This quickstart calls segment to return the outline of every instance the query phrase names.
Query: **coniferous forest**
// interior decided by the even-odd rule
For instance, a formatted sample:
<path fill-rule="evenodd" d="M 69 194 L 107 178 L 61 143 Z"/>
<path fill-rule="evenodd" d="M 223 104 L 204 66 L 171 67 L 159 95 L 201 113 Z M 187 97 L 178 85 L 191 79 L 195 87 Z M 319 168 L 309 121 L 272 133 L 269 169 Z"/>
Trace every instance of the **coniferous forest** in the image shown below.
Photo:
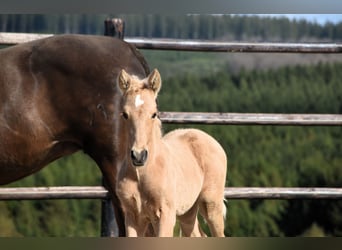
<path fill-rule="evenodd" d="M 339 56 L 299 55 L 302 59 L 298 61 L 286 54 L 268 55 L 260 54 L 254 55 L 180 52 L 168 51 L 142 51 L 151 68 L 159 68 L 164 81 L 159 97 L 159 110 L 165 111 L 239 112 L 284 113 L 319 113 L 342 114 L 342 61 Z M 228 171 L 226 185 L 236 187 L 342 187 L 342 127 L 261 126 L 195 125 L 212 135 L 223 145 L 228 156 Z M 126 20 L 126 37 L 135 36 L 248 41 L 287 41 L 340 42 L 342 38 L 342 23 L 321 25 L 303 20 L 293 21 L 283 18 L 266 18 L 238 16 L 215 16 L 203 15 L 181 16 L 137 15 L 111 15 Z M 229 200 L 226 223 L 226 236 L 342 236 L 342 200 Z M 47 200 L 43 201 L 0 201 L 0 236 L 100 236 L 101 202 L 97 200 Z M 15 32 L 69 33 L 103 34 L 103 21 L 108 15 L 0 15 L 0 31 Z M 101 185 L 101 175 L 93 161 L 80 152 L 54 162 L 38 173 L 7 186 Z M 164 132 L 180 127 L 179 125 L 164 125 Z M 283 58 L 287 59 L 275 66 Z"/>

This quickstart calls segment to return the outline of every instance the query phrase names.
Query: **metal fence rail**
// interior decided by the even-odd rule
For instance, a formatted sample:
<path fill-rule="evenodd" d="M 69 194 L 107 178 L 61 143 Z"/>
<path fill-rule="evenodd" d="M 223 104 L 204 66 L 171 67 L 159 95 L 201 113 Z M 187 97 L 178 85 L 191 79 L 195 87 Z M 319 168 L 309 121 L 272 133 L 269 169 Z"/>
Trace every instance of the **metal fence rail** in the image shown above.
<path fill-rule="evenodd" d="M 127 38 L 126 41 L 133 44 L 138 48 L 143 49 L 175 50 L 182 51 L 191 51 L 214 52 L 262 52 L 267 53 L 271 52 L 286 53 L 342 53 L 342 44 L 332 43 L 268 43 L 234 42 L 211 41 L 197 40 L 166 39 L 134 38 Z"/>
<path fill-rule="evenodd" d="M 0 200 L 31 200 L 54 199 L 105 199 L 108 195 L 108 191 L 102 186 L 59 186 L 57 187 L 22 187 L 14 188 L 16 187 L 8 188 L 0 188 Z"/>
<path fill-rule="evenodd" d="M 189 51 L 216 52 L 242 52 L 287 53 L 342 53 L 342 44 L 336 43 L 269 43 L 233 42 L 212 41 L 200 40 L 178 39 L 137 38 L 125 38 L 124 41 L 131 43 L 140 49 L 168 50 Z M 0 44 L 7 45 L 12 45 L 52 36 L 54 34 L 42 34 L 20 33 L 1 32 L 0 35 Z"/>
<path fill-rule="evenodd" d="M 33 41 L 39 39 L 46 38 L 54 35 L 52 34 L 41 34 L 27 33 L 23 33 L 5 32 L 0 32 L 0 44 L 3 45 L 13 45 L 28 42 Z"/>
<path fill-rule="evenodd" d="M 59 186 L 57 187 L 31 187 L 9 188 L 0 188 L 0 200 L 34 200 L 57 199 L 105 199 L 109 198 L 108 191 L 102 186 Z M 230 199 L 342 199 L 342 188 L 321 188 L 317 187 L 307 188 L 276 188 L 268 187 L 264 188 L 254 187 L 226 187 L 224 193 L 225 198 Z"/>
<path fill-rule="evenodd" d="M 232 187 L 228 188 L 225 188 L 225 198 L 230 199 L 342 199 L 342 188 L 325 188 L 313 187 L 309 188 L 299 187 L 289 188 L 269 187 L 265 188 L 253 187 Z"/>
<path fill-rule="evenodd" d="M 165 123 L 184 124 L 205 124 L 228 125 L 271 125 L 312 126 L 314 125 L 319 126 L 342 126 L 342 114 L 283 114 L 261 113 L 216 113 L 186 112 L 161 112 L 160 115 L 161 120 Z"/>

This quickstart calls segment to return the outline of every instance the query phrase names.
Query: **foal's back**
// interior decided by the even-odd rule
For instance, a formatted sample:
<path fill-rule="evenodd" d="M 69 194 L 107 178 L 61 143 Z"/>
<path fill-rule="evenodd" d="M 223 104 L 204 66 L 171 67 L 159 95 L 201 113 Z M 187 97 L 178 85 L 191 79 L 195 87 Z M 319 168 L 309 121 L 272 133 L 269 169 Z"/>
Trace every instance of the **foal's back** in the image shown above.
<path fill-rule="evenodd" d="M 225 152 L 221 145 L 210 135 L 200 130 L 191 128 L 192 129 L 180 129 L 174 130 L 166 134 L 163 138 L 164 142 L 168 144 L 171 148 L 173 145 L 172 150 L 178 152 L 181 148 L 184 150 L 189 150 L 196 160 L 201 167 L 205 169 L 205 163 L 207 163 L 214 158 L 218 160 L 223 167 L 218 167 L 225 171 L 226 167 L 227 159 Z"/>
<path fill-rule="evenodd" d="M 202 185 L 201 190 L 205 189 L 212 186 L 224 187 L 226 175 L 227 159 L 225 152 L 221 145 L 212 137 L 203 131 L 196 129 L 177 129 L 166 134 L 163 138 L 163 140 L 170 150 L 170 157 L 172 157 L 171 161 L 175 162 L 181 170 L 186 173 L 184 177 L 188 180 L 182 185 L 189 185 L 191 180 L 196 178 L 201 179 Z"/>

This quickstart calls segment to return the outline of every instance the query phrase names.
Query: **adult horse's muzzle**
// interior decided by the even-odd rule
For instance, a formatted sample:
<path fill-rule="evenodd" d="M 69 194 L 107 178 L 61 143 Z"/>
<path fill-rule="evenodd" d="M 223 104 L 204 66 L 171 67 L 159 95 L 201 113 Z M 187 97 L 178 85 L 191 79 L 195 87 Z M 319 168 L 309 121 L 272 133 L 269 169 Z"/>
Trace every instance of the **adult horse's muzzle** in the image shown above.
<path fill-rule="evenodd" d="M 139 167 L 144 165 L 147 159 L 148 155 L 148 151 L 144 149 L 143 150 L 139 152 L 135 150 L 131 150 L 131 156 L 132 162 L 134 166 Z"/>

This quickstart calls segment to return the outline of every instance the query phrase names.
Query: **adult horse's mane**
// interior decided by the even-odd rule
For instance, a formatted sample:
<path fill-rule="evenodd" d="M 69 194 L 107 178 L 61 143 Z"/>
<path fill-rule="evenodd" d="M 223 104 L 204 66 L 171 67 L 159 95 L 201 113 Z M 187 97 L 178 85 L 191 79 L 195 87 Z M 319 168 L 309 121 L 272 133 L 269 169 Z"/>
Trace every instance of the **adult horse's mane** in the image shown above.
<path fill-rule="evenodd" d="M 119 112 L 117 108 L 120 98 L 115 85 L 118 74 L 122 69 L 140 77 L 146 77 L 149 73 L 148 65 L 144 58 L 135 47 L 119 39 L 101 36 L 75 35 L 57 35 L 51 37 L 22 44 L 0 50 L 0 180 L 0 184 L 6 184 L 36 172 L 57 158 L 70 154 L 78 150 L 82 150 L 95 160 L 103 174 L 109 190 L 113 196 L 113 202 L 116 208 L 119 208 L 115 193 L 116 162 L 118 151 L 117 143 L 120 139 L 116 123 Z M 116 211 L 119 222 L 120 235 L 124 235 L 123 224 L 120 209 Z"/>

